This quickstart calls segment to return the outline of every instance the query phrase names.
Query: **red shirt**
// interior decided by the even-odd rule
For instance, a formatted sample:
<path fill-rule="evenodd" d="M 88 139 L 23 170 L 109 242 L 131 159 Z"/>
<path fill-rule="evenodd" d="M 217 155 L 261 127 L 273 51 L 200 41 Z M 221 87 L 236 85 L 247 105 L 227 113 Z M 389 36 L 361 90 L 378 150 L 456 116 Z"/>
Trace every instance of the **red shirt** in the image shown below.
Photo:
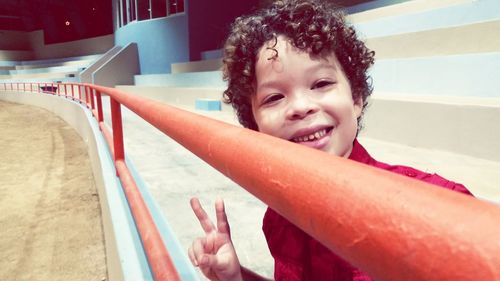
<path fill-rule="evenodd" d="M 345 261 L 336 255 L 320 243 L 271 209 L 268 208 L 264 217 L 263 224 L 263 230 L 271 253 L 275 261 L 275 271 L 274 278 L 278 281 L 291 281 L 300 280 L 323 281 L 373 281 L 370 277 Z M 379 162 L 372 158 L 364 148 L 355 139 L 349 159 L 424 181 L 433 184 L 470 195 L 472 195 L 463 185 L 452 182 L 445 179 L 436 174 L 430 174 L 405 166 L 394 166 Z"/>

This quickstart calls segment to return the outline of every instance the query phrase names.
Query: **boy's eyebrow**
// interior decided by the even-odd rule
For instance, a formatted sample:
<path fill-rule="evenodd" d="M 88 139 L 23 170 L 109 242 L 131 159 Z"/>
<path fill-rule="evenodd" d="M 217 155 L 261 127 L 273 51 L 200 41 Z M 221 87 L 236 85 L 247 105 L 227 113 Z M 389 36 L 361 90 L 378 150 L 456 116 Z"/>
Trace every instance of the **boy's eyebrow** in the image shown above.
<path fill-rule="evenodd" d="M 304 73 L 311 73 L 324 69 L 333 70 L 335 74 L 338 70 L 336 65 L 334 63 L 328 62 L 322 62 L 305 69 Z M 264 82 L 260 84 L 258 84 L 258 89 L 265 88 L 274 88 L 280 85 L 282 81 L 270 80 Z"/>
<path fill-rule="evenodd" d="M 318 64 L 307 69 L 307 73 L 308 72 L 319 70 L 326 68 L 327 69 L 331 69 L 335 71 L 337 71 L 337 67 L 334 63 L 326 61 L 327 62 L 323 61 L 322 62 Z"/>

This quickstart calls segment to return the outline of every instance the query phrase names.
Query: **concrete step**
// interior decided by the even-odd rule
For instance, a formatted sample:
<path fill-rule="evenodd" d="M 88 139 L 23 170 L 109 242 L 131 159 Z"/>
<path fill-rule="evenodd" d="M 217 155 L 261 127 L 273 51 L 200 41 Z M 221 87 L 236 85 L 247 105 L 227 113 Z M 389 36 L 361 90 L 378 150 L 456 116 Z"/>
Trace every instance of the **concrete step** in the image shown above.
<path fill-rule="evenodd" d="M 500 1 L 496 0 L 482 0 L 480 1 L 469 0 L 459 2 L 458 4 L 414 13 L 404 14 L 400 14 L 394 11 L 390 16 L 353 24 L 358 34 L 360 34 L 365 38 L 372 38 L 430 30 L 473 24 L 488 21 L 500 20 Z M 408 1 L 411 2 L 422 2 L 426 3 L 430 1 Z"/>
<path fill-rule="evenodd" d="M 220 88 L 212 87 L 178 87 L 156 86 L 138 86 L 118 85 L 116 88 L 123 91 L 152 99 L 158 101 L 170 104 L 174 104 L 182 106 L 196 108 L 196 102 L 200 104 L 200 108 L 213 109 L 214 105 L 208 106 L 209 103 L 218 103 L 221 111 L 231 112 L 233 111 L 231 106 L 225 104 L 221 101 L 223 92 L 226 88 L 218 87 Z M 207 106 L 201 104 L 201 103 L 205 102 Z"/>
<path fill-rule="evenodd" d="M 158 86 L 181 87 L 209 87 L 221 88 L 226 86 L 226 84 L 222 79 L 222 71 L 207 71 L 205 72 L 175 73 L 176 74 L 160 74 L 138 75 L 134 76 L 135 86 Z"/>
<path fill-rule="evenodd" d="M 176 73 L 199 72 L 213 71 L 217 71 L 221 70 L 222 66 L 222 59 L 220 58 L 215 58 L 217 59 L 212 59 L 196 61 L 192 61 L 183 63 L 173 63 L 171 66 L 171 70 L 172 74 Z"/>

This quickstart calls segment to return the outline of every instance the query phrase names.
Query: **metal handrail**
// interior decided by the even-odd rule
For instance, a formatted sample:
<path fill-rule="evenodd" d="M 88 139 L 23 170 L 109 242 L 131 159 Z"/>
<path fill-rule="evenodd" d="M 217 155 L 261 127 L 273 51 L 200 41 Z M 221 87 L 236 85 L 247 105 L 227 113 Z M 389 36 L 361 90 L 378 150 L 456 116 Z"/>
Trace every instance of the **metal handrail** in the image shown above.
<path fill-rule="evenodd" d="M 364 271 L 377 280 L 500 280 L 500 210 L 499 206 L 406 177 L 318 151 L 283 140 L 238 127 L 114 89 L 88 84 L 80 84 L 100 93 L 106 93 L 115 105 L 123 105 L 185 147 L 234 181 L 350 263 Z M 121 159 L 117 164 L 118 174 L 125 175 L 121 170 L 124 163 Z M 119 152 L 119 146 L 115 145 L 115 157 Z"/>

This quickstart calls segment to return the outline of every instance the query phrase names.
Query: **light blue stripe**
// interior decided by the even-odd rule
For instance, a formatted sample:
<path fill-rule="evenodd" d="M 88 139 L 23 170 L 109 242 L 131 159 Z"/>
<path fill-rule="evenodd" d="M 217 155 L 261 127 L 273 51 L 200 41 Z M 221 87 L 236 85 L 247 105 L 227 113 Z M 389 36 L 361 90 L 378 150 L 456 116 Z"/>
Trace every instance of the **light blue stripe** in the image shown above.
<path fill-rule="evenodd" d="M 116 175 L 116 171 L 114 166 L 114 162 L 109 152 L 107 144 L 102 135 L 96 121 L 91 114 L 90 111 L 78 103 L 79 105 L 83 107 L 96 140 L 97 149 L 103 175 L 104 189 L 110 212 L 110 220 L 113 225 L 115 240 L 124 278 L 128 281 L 143 280 L 153 280 L 142 246 L 141 241 L 138 234 L 126 199 L 120 182 Z"/>
<path fill-rule="evenodd" d="M 126 163 L 138 187 L 158 229 L 160 232 L 162 239 L 177 270 L 181 280 L 191 280 L 196 281 L 200 280 L 194 268 L 191 264 L 186 254 L 186 249 L 183 248 L 177 238 L 167 221 L 157 203 L 152 196 L 147 186 L 136 169 L 132 161 L 129 157 L 126 157 Z"/>
<path fill-rule="evenodd" d="M 445 96 L 488 97 L 500 98 L 500 92 L 497 81 L 500 67 L 500 53 L 486 53 L 482 54 L 459 55 L 419 58 L 380 60 L 376 62 L 371 72 L 375 92 L 379 91 L 384 92 L 428 95 Z"/>
<path fill-rule="evenodd" d="M 422 31 L 470 24 L 487 21 L 500 20 L 500 1 L 496 0 L 476 0 L 478 1 L 469 2 L 457 5 L 411 14 L 400 15 L 378 19 L 372 21 L 362 22 L 354 25 L 357 31 L 365 38 L 371 38 Z"/>

